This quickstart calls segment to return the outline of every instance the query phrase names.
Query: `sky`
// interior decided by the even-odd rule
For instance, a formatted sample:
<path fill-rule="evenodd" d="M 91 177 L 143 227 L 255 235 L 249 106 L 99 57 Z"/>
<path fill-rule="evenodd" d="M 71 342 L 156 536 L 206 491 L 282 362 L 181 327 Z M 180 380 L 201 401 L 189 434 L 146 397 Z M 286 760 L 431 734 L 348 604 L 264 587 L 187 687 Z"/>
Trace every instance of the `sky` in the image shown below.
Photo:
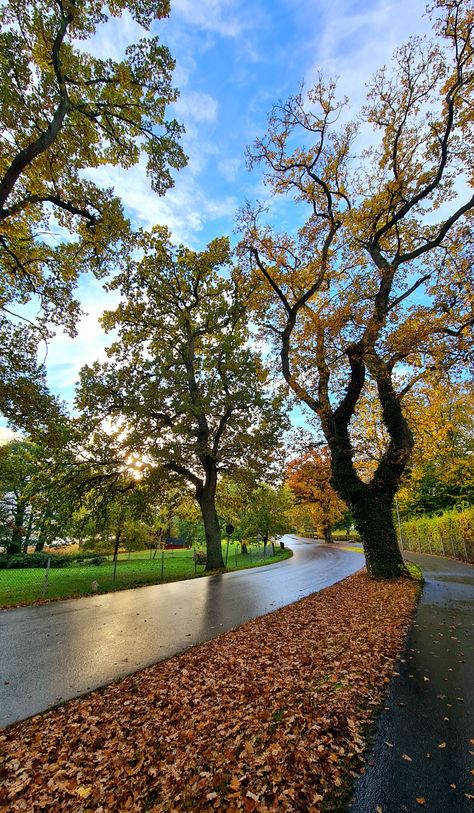
<path fill-rule="evenodd" d="M 357 115 L 364 101 L 365 83 L 375 70 L 388 62 L 395 47 L 412 35 L 430 31 L 430 23 L 424 15 L 425 3 L 418 0 L 366 0 L 362 3 L 344 0 L 171 0 L 171 17 L 155 23 L 150 33 L 158 34 L 176 60 L 174 84 L 181 91 L 179 100 L 167 114 L 176 117 L 187 129 L 182 143 L 189 158 L 188 166 L 177 174 L 175 187 L 162 198 L 152 193 L 142 165 L 126 170 L 105 167 L 95 173 L 94 178 L 105 185 L 114 187 L 134 225 L 147 228 L 157 223 L 169 226 L 174 240 L 199 250 L 215 236 L 229 234 L 235 242 L 235 212 L 247 200 L 254 201 L 266 195 L 258 171 L 250 174 L 245 167 L 245 147 L 265 131 L 266 118 L 273 104 L 296 92 L 302 80 L 309 89 L 320 71 L 325 77 L 339 77 L 340 94 L 349 96 L 352 115 Z M 104 292 L 99 282 L 90 277 L 82 279 L 78 292 L 85 315 L 78 327 L 78 335 L 74 340 L 59 334 L 50 342 L 46 360 L 51 391 L 71 403 L 80 366 L 104 357 L 104 348 L 111 339 L 103 335 L 98 320 L 104 308 L 114 307 L 117 295 Z M 102 25 L 94 38 L 81 46 L 103 57 L 120 58 L 125 47 L 145 33 L 127 14 Z"/>

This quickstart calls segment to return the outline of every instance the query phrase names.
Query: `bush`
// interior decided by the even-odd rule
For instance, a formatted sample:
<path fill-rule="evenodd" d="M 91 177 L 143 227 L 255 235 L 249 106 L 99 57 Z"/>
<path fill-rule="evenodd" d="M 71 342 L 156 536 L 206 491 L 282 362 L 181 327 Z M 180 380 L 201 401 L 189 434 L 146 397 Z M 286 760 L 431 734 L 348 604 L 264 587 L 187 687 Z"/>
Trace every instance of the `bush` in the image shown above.
<path fill-rule="evenodd" d="M 0 554 L 0 569 L 42 568 L 46 567 L 48 559 L 50 559 L 50 568 L 56 568 L 65 567 L 78 564 L 87 565 L 95 565 L 100 564 L 106 560 L 106 556 L 98 556 L 95 554 L 53 554 L 42 552 L 37 553 L 21 554 Z"/>
<path fill-rule="evenodd" d="M 194 560 L 196 564 L 204 565 L 207 563 L 207 559 L 206 554 L 204 551 L 199 551 L 199 550 L 194 552 Z"/>
<path fill-rule="evenodd" d="M 345 533 L 339 531 L 337 532 L 333 532 L 332 535 L 333 541 L 338 542 L 347 542 L 360 543 L 361 541 L 360 534 L 352 532 L 349 536 Z"/>

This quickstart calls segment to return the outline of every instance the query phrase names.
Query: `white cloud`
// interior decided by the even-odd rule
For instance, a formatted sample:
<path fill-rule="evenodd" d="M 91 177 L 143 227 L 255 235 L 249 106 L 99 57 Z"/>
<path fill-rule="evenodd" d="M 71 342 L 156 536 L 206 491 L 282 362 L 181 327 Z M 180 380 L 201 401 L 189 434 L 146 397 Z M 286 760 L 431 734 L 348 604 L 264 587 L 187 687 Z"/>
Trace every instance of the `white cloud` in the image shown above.
<path fill-rule="evenodd" d="M 217 165 L 219 171 L 224 178 L 229 182 L 234 181 L 242 165 L 241 158 L 235 157 L 231 158 L 220 159 Z"/>
<path fill-rule="evenodd" d="M 0 446 L 4 445 L 8 443 L 13 440 L 23 440 L 23 435 L 8 428 L 2 426 L 0 429 Z"/>
<path fill-rule="evenodd" d="M 208 31 L 217 33 L 225 37 L 237 38 L 248 25 L 237 14 L 234 9 L 235 5 L 234 0 L 191 0 L 173 0 L 173 13 L 181 16 L 186 22 Z"/>
<path fill-rule="evenodd" d="M 390 62 L 393 51 L 414 33 L 421 34 L 431 31 L 430 23 L 423 15 L 426 5 L 425 0 L 379 0 L 359 5 L 357 10 L 345 0 L 317 0 L 314 13 L 322 17 L 317 39 L 313 41 L 316 57 L 307 73 L 308 86 L 313 83 L 320 70 L 325 76 L 339 77 L 338 85 L 341 95 L 347 95 L 355 114 L 365 101 L 366 89 L 365 85 L 377 69 Z"/>
<path fill-rule="evenodd" d="M 108 21 L 98 26 L 94 37 L 84 40 L 76 40 L 74 44 L 77 49 L 91 54 L 100 59 L 108 59 L 119 60 L 123 59 L 126 47 L 147 35 L 147 31 L 134 20 L 129 12 L 125 11 L 120 17 L 110 17 Z"/>
<path fill-rule="evenodd" d="M 197 122 L 203 122 L 212 123 L 217 120 L 218 104 L 216 100 L 208 94 L 197 91 L 184 91 L 180 96 L 174 107 L 175 107 L 177 118 L 185 124 L 190 119 Z"/>
<path fill-rule="evenodd" d="M 203 187 L 197 182 L 195 175 L 199 174 L 190 162 L 190 166 L 178 174 L 174 188 L 167 193 L 165 197 L 160 197 L 151 191 L 143 164 L 127 169 L 109 167 L 102 167 L 89 175 L 102 186 L 113 187 L 124 203 L 127 215 L 131 217 L 135 225 L 148 229 L 157 224 L 166 225 L 172 233 L 174 241 L 193 245 L 197 237 L 209 220 L 225 217 L 232 218 L 237 205 L 236 200 L 231 196 L 213 198 L 205 192 Z"/>

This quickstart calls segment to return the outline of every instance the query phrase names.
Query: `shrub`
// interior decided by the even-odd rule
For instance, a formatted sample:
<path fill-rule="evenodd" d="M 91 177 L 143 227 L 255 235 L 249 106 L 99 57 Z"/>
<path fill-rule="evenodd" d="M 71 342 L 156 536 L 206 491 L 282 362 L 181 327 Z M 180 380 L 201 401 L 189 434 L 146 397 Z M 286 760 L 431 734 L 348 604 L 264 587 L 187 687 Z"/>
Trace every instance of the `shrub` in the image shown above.
<path fill-rule="evenodd" d="M 66 555 L 37 552 L 39 553 L 19 554 L 0 554 L 0 569 L 42 568 L 46 567 L 48 559 L 50 559 L 50 568 L 56 568 L 65 567 L 78 564 L 87 565 L 100 564 L 106 560 L 106 557 L 93 554 L 70 554 Z"/>
<path fill-rule="evenodd" d="M 204 565 L 208 562 L 207 561 L 206 553 L 203 551 L 198 550 L 194 552 L 194 560 L 196 564 Z"/>

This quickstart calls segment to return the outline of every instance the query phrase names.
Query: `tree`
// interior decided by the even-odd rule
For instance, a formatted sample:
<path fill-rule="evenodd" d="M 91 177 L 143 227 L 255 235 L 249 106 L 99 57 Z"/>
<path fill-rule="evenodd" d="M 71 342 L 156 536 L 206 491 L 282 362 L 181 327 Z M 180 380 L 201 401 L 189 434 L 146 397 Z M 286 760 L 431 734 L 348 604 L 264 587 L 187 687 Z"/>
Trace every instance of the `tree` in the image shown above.
<path fill-rule="evenodd" d="M 474 503 L 474 407 L 472 387 L 468 382 L 444 378 L 440 380 L 431 379 L 418 388 L 417 398 L 410 397 L 407 407 L 414 430 L 415 444 L 410 470 L 403 480 L 399 495 L 400 512 L 406 516 L 423 513 L 432 513 Z"/>
<path fill-rule="evenodd" d="M 473 6 L 464 0 L 437 0 L 433 10 L 436 41 L 428 43 L 416 37 L 396 51 L 393 70 L 381 69 L 370 83 L 365 118 L 375 128 L 374 142 L 359 160 L 353 143 L 358 129 L 354 123 L 337 124 L 345 105 L 337 102 L 334 83 L 318 82 L 305 99 L 302 91 L 272 110 L 267 135 L 257 141 L 249 154 L 251 164 L 262 163 L 273 194 L 290 197 L 309 209 L 308 217 L 295 236 L 261 225 L 262 208 L 243 211 L 242 265 L 254 287 L 254 304 L 263 328 L 278 349 L 283 375 L 296 396 L 318 416 L 331 453 L 332 484 L 351 511 L 364 545 L 368 570 L 372 577 L 394 578 L 406 572 L 398 546 L 392 517 L 393 499 L 411 456 L 413 436 L 403 408 L 403 398 L 428 370 L 465 362 L 472 350 L 473 300 L 473 253 L 472 224 L 474 198 L 471 190 L 454 186 L 457 177 L 472 185 L 473 127 Z M 361 479 L 354 464 L 351 425 L 367 385 L 374 386 L 389 439 L 369 483 Z"/>
<path fill-rule="evenodd" d="M 332 542 L 332 526 L 342 519 L 346 510 L 346 506 L 331 486 L 331 470 L 329 450 L 323 448 L 318 450 L 312 450 L 300 458 L 290 462 L 287 471 L 287 483 L 295 498 L 298 503 L 311 505 L 313 509 L 312 518 L 317 527 L 321 528 L 323 536 L 326 542 Z"/>
<path fill-rule="evenodd" d="M 37 0 L 33 4 L 20 0 L 7 0 L 0 9 L 0 274 L 0 307 L 7 315 L 35 297 L 43 313 L 35 325 L 36 339 L 49 337 L 52 323 L 62 324 L 73 336 L 79 308 L 72 295 L 80 272 L 93 270 L 99 276 L 122 261 L 128 250 L 128 225 L 117 197 L 94 182 L 92 171 L 104 164 L 126 168 L 136 164 L 144 152 L 152 188 L 161 195 L 172 185 L 171 169 L 183 167 L 185 159 L 178 142 L 182 128 L 174 121 L 165 121 L 165 106 L 178 97 L 171 85 L 171 74 L 174 64 L 167 48 L 159 44 L 158 37 L 145 37 L 127 48 L 123 60 L 104 59 L 90 55 L 82 44 L 94 34 L 98 24 L 127 10 L 144 28 L 168 14 L 169 0 L 116 0 L 105 4 L 92 0 Z M 34 382 L 31 372 L 18 356 L 19 369 Z M 8 334 L 0 327 L 0 343 L 8 347 Z"/>
<path fill-rule="evenodd" d="M 0 500 L 2 532 L 2 541 L 8 553 L 27 553 L 29 545 L 34 545 L 36 551 L 41 551 L 46 543 L 58 537 L 62 532 L 65 520 L 54 490 L 48 487 L 51 474 L 51 456 L 47 448 L 31 441 L 22 439 L 12 441 L 0 446 Z"/>
<path fill-rule="evenodd" d="M 31 439 L 41 445 L 54 446 L 61 445 L 66 419 L 64 407 L 48 390 L 45 366 L 38 363 L 36 356 L 37 344 L 37 336 L 33 330 L 20 325 L 14 325 L 0 311 L 0 412 L 9 420 L 9 425 L 25 431 Z"/>
<path fill-rule="evenodd" d="M 8 554 L 19 553 L 26 550 L 32 534 L 34 516 L 28 491 L 28 485 L 34 472 L 38 455 L 36 447 L 27 441 L 13 440 L 0 447 L 0 488 L 2 516 L 2 540 Z"/>
<path fill-rule="evenodd" d="M 108 351 L 109 362 L 83 367 L 77 399 L 92 438 L 105 419 L 113 422 L 122 436 L 122 448 L 139 454 L 150 467 L 168 471 L 192 489 L 201 511 L 206 535 L 208 569 L 223 567 L 220 527 L 216 511 L 215 498 L 219 472 L 232 471 L 244 465 L 256 471 L 268 466 L 272 459 L 284 421 L 281 414 L 281 397 L 266 393 L 267 374 L 257 353 L 250 349 L 246 307 L 240 296 L 229 269 L 230 251 L 227 239 L 215 239 L 203 253 L 172 245 L 166 230 L 156 227 L 151 234 L 141 236 L 138 247 L 143 256 L 115 278 L 113 287 L 121 290 L 124 300 L 115 311 L 106 313 L 103 319 L 104 328 L 118 330 L 118 339 Z"/>
<path fill-rule="evenodd" d="M 289 520 L 289 513 L 293 505 L 293 499 L 290 490 L 285 486 L 276 489 L 262 482 L 253 490 L 245 513 L 242 520 L 242 534 L 253 536 L 261 536 L 265 548 L 271 537 L 287 533 L 291 530 L 291 524 Z"/>

